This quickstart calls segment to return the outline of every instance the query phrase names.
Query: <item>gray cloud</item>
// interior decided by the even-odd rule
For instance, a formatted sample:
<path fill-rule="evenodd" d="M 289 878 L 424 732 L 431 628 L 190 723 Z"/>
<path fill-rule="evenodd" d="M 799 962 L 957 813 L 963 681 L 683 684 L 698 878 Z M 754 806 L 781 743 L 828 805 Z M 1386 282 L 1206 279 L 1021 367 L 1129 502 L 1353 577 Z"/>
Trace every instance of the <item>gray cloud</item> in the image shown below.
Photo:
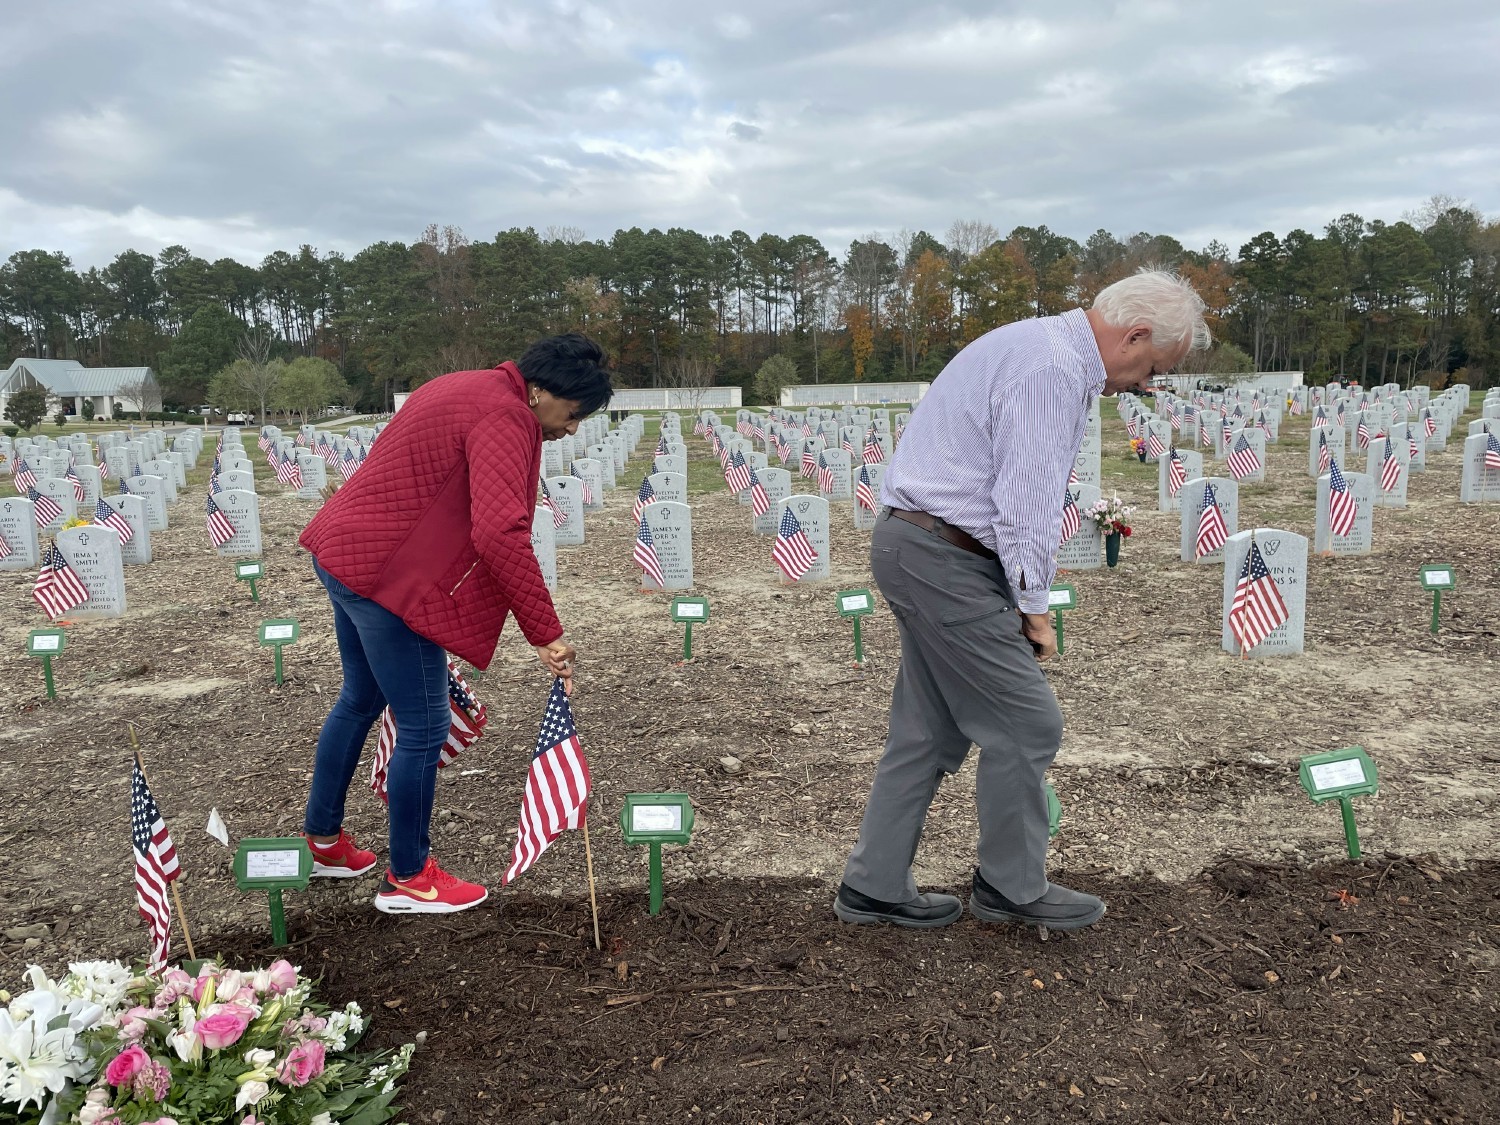
<path fill-rule="evenodd" d="M 1195 246 L 1216 238 L 1235 246 L 1261 229 L 1317 228 L 1346 210 L 1393 220 L 1437 192 L 1467 199 L 1491 214 L 1500 209 L 1500 111 L 1490 71 L 1500 49 L 1500 19 L 1485 0 L 1434 0 L 1422 6 L 1349 0 L 1237 4 L 1160 0 L 1064 4 L 757 3 L 732 10 L 673 0 L 504 4 L 470 0 L 235 0 L 59 0 L 51 5 L 6 4 L 15 48 L 0 65 L 0 256 L 31 245 L 67 251 L 79 265 L 102 264 L 127 245 L 151 251 L 171 242 L 248 260 L 301 243 L 350 251 L 382 238 L 413 239 L 427 222 L 455 223 L 477 238 L 510 226 L 575 225 L 595 238 L 632 225 L 815 234 L 835 249 L 871 230 L 944 229 L 957 217 L 1046 225 L 1082 239 L 1095 229 L 1170 233 Z"/>

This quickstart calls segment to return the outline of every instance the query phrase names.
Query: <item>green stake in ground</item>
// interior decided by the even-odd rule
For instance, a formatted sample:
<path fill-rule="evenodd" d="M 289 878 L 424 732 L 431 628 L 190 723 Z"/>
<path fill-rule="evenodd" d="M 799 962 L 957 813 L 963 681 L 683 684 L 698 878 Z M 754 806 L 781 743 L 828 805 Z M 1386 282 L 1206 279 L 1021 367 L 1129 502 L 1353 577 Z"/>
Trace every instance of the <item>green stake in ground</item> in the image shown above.
<path fill-rule="evenodd" d="M 621 815 L 621 826 L 626 844 L 634 846 L 649 845 L 650 914 L 654 916 L 660 913 L 664 897 L 662 875 L 661 848 L 663 844 L 687 844 L 690 840 L 694 817 L 691 801 L 686 793 L 626 794 Z"/>
<path fill-rule="evenodd" d="M 1077 607 L 1076 591 L 1072 585 L 1059 583 L 1052 586 L 1049 592 L 1048 608 L 1054 612 L 1057 649 L 1060 656 L 1065 650 L 1064 639 L 1063 612 Z"/>
<path fill-rule="evenodd" d="M 873 598 L 869 589 L 844 589 L 837 593 L 838 613 L 843 617 L 852 619 L 854 634 L 855 666 L 862 667 L 864 663 L 862 646 L 861 617 L 873 614 L 874 610 Z"/>
<path fill-rule="evenodd" d="M 51 663 L 52 657 L 60 655 L 64 649 L 66 636 L 62 629 L 39 629 L 31 632 L 28 637 L 27 646 L 28 655 L 39 657 L 43 662 L 45 684 L 48 699 L 56 699 Z"/>
<path fill-rule="evenodd" d="M 259 638 L 261 646 L 274 647 L 275 677 L 277 685 L 283 684 L 283 671 L 282 648 L 297 641 L 300 635 L 300 628 L 296 620 L 292 619 L 264 620 L 260 626 Z"/>
<path fill-rule="evenodd" d="M 1349 857 L 1353 859 L 1360 858 L 1361 852 L 1350 799 L 1357 795 L 1374 794 L 1379 790 L 1376 765 L 1362 747 L 1356 746 L 1301 759 L 1299 774 L 1303 788 L 1315 803 L 1339 800 Z"/>
<path fill-rule="evenodd" d="M 1049 828 L 1049 839 L 1053 838 L 1059 833 L 1061 814 L 1061 804 L 1054 787 L 1050 782 L 1044 782 L 1047 804 Z"/>
<path fill-rule="evenodd" d="M 256 582 L 264 576 L 263 563 L 259 560 L 242 560 L 235 563 L 237 581 L 248 581 L 253 602 L 258 602 L 258 595 Z"/>
<path fill-rule="evenodd" d="M 1421 567 L 1420 576 L 1424 589 L 1431 591 L 1433 595 L 1431 626 L 1431 632 L 1435 634 L 1439 631 L 1439 618 L 1441 598 L 1444 591 L 1453 589 L 1456 585 L 1456 575 L 1453 567 L 1449 564 L 1431 564 Z"/>
<path fill-rule="evenodd" d="M 304 890 L 309 881 L 313 864 L 311 853 L 304 837 L 248 838 L 241 841 L 234 859 L 233 870 L 237 886 L 242 891 L 268 891 L 273 946 L 285 946 L 287 942 L 282 893 L 285 889 Z"/>
<path fill-rule="evenodd" d="M 683 656 L 683 663 L 691 662 L 692 658 L 692 629 L 694 624 L 705 623 L 709 618 L 710 612 L 708 600 L 702 597 L 678 597 L 671 602 L 671 616 L 674 621 L 685 625 Z"/>

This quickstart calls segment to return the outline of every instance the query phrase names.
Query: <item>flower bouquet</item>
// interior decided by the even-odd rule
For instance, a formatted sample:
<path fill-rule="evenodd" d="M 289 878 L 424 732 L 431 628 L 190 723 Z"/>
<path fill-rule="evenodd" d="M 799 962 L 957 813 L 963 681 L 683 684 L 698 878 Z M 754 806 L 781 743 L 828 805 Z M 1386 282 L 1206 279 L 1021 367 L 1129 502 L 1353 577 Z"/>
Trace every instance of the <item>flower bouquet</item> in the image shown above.
<path fill-rule="evenodd" d="M 1115 493 L 1108 498 L 1102 498 L 1084 510 L 1083 515 L 1094 520 L 1098 524 L 1105 539 L 1107 565 L 1111 567 L 1117 565 L 1121 542 L 1132 535 L 1132 529 L 1126 521 L 1134 512 L 1134 506 L 1126 505 Z"/>
<path fill-rule="evenodd" d="M 1147 455 L 1145 439 L 1139 438 L 1131 438 L 1129 443 L 1132 451 L 1143 464 L 1146 461 Z"/>
<path fill-rule="evenodd" d="M 31 989 L 0 1009 L 0 1121 L 56 1125 L 382 1125 L 398 1113 L 390 1104 L 410 1063 L 415 1044 L 381 1054 L 354 1050 L 367 1022 L 356 1003 L 335 1011 L 312 999 L 312 982 L 282 959 L 248 974 L 211 962 L 166 970 L 159 978 L 138 977 L 118 962 L 77 963 L 60 981 L 49 980 L 36 965 L 26 971 Z"/>

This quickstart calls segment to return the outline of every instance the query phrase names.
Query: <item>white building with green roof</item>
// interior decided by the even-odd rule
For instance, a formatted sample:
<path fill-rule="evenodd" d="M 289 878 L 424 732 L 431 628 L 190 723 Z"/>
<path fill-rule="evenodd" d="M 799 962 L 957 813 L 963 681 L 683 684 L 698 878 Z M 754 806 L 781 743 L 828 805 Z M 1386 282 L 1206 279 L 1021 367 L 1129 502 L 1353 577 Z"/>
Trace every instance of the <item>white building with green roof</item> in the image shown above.
<path fill-rule="evenodd" d="M 160 387 L 154 372 L 148 367 L 120 367 L 88 368 L 74 360 L 19 358 L 0 374 L 0 417 L 12 393 L 39 386 L 47 395 L 49 416 L 59 410 L 75 416 L 83 416 L 85 401 L 92 402 L 94 416 L 103 419 L 112 418 L 116 405 L 127 412 L 156 411 L 162 408 Z"/>

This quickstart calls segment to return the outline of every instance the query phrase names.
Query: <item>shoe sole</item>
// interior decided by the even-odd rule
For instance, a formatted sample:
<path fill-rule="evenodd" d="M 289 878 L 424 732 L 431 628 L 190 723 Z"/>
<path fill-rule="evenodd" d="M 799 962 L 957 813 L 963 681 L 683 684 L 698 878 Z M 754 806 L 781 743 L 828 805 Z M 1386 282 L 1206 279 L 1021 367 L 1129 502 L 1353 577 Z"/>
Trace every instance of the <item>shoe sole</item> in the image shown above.
<path fill-rule="evenodd" d="M 469 903 L 457 904 L 438 902 L 428 902 L 402 897 L 396 898 L 377 895 L 374 901 L 375 908 L 383 913 L 394 914 L 422 913 L 431 914 L 444 914 L 460 912 L 477 906 L 487 900 L 488 896 L 487 890 L 482 897 Z"/>
<path fill-rule="evenodd" d="M 336 878 L 352 878 L 361 876 L 368 873 L 376 867 L 377 861 L 373 860 L 364 867 L 357 869 L 347 867 L 324 865 L 314 858 L 312 877 Z"/>
<path fill-rule="evenodd" d="M 1101 920 L 1107 912 L 1107 904 L 1101 904 L 1096 912 L 1078 918 L 1046 920 L 988 908 L 971 898 L 969 905 L 971 911 L 978 920 L 992 923 L 1020 925 L 1059 931 L 1069 931 L 1085 928 L 1094 924 Z"/>
<path fill-rule="evenodd" d="M 917 929 L 930 929 L 943 928 L 961 919 L 963 911 L 961 906 L 950 915 L 928 920 L 915 920 L 884 914 L 853 910 L 843 905 L 839 900 L 835 899 L 833 909 L 838 918 L 846 923 L 858 925 L 884 924 Z"/>

